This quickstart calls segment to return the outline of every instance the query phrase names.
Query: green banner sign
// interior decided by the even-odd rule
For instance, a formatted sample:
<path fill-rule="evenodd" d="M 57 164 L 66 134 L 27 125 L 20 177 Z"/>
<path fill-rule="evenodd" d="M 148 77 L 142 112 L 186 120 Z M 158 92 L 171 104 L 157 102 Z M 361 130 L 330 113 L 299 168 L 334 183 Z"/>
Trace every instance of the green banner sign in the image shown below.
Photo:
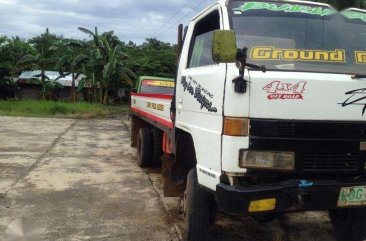
<path fill-rule="evenodd" d="M 315 7 L 303 5 L 293 4 L 280 4 L 264 2 L 246 2 L 238 7 L 233 9 L 234 13 L 239 12 L 244 12 L 254 10 L 266 10 L 278 12 L 295 13 L 302 13 L 321 16 L 328 16 L 337 13 L 337 11 L 333 9 L 320 7 L 320 6 Z M 346 10 L 341 13 L 347 18 L 350 19 L 358 19 L 366 22 L 366 13 L 352 10 Z"/>
<path fill-rule="evenodd" d="M 343 11 L 342 14 L 346 17 L 350 19 L 358 19 L 363 21 L 366 22 L 366 13 L 355 11 L 349 10 L 345 10 L 347 11 Z"/>
<path fill-rule="evenodd" d="M 327 16 L 336 13 L 336 11 L 332 9 L 325 8 L 319 7 L 314 7 L 302 5 L 294 4 L 278 4 L 262 2 L 245 2 L 244 4 L 238 7 L 233 9 L 233 11 L 237 11 L 244 12 L 252 10 L 266 10 L 290 13 L 303 13 L 322 16 Z"/>

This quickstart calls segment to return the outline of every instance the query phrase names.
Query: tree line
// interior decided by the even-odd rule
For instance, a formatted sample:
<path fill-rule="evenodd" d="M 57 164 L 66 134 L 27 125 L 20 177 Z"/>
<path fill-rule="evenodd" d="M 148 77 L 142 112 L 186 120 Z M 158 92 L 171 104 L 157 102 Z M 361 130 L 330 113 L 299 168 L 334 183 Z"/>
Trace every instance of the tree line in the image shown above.
<path fill-rule="evenodd" d="M 0 36 L 0 85 L 13 85 L 11 79 L 20 75 L 23 70 L 38 70 L 42 72 L 32 81 L 41 85 L 41 99 L 46 99 L 49 92 L 56 88 L 63 87 L 56 81 L 49 81 L 45 71 L 58 71 L 61 77 L 72 76 L 71 97 L 72 102 L 76 100 L 76 92 L 84 87 L 88 87 L 89 100 L 93 102 L 107 103 L 110 96 L 115 96 L 118 88 L 124 88 L 133 86 L 137 76 L 146 75 L 165 77 L 173 77 L 176 69 L 176 46 L 153 38 L 146 39 L 144 43 L 138 45 L 131 41 L 127 43 L 122 41 L 111 31 L 100 34 L 97 28 L 93 30 L 79 28 L 77 29 L 90 37 L 86 40 L 69 39 L 50 33 L 48 29 L 40 35 L 27 40 L 17 37 L 9 38 L 5 36 Z M 75 80 L 81 76 L 87 76 L 80 81 L 78 86 L 75 86 Z"/>

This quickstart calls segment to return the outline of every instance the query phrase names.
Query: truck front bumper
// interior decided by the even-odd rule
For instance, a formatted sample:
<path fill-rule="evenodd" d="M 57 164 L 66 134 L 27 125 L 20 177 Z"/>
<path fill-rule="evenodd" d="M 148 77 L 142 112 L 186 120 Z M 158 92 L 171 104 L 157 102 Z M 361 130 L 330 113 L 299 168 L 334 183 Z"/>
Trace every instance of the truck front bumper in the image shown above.
<path fill-rule="evenodd" d="M 291 180 L 288 181 L 270 184 L 247 186 L 232 186 L 221 183 L 217 185 L 216 193 L 216 197 L 219 209 L 223 212 L 235 215 L 240 215 L 252 213 L 254 212 L 249 212 L 249 208 L 252 202 L 269 199 L 275 199 L 275 205 L 272 210 L 264 211 L 262 212 L 281 212 L 294 211 L 327 210 L 336 208 L 341 187 L 366 186 L 366 180 L 359 180 L 352 182 L 339 182 L 334 180 L 320 181 Z"/>

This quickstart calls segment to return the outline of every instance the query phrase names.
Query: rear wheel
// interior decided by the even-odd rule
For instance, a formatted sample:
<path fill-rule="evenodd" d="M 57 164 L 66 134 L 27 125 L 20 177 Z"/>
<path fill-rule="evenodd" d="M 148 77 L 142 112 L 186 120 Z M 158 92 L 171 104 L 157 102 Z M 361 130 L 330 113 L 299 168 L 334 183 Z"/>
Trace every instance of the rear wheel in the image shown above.
<path fill-rule="evenodd" d="M 366 239 L 366 208 L 356 208 L 352 209 L 342 209 L 330 210 L 329 213 L 337 238 L 337 240 L 342 241 L 362 241 Z"/>
<path fill-rule="evenodd" d="M 150 129 L 146 128 L 141 128 L 139 131 L 137 141 L 137 158 L 138 166 L 143 167 L 147 167 L 152 165 L 152 156 L 153 152 L 152 143 L 152 135 Z"/>
<path fill-rule="evenodd" d="M 208 238 L 209 230 L 210 225 L 214 219 L 212 216 L 213 212 L 214 200 L 212 195 L 205 191 L 201 189 L 198 183 L 197 172 L 196 167 L 189 172 L 187 179 L 187 184 L 185 193 L 184 204 L 184 218 L 186 230 L 185 235 L 186 241 L 203 241 Z"/>
<path fill-rule="evenodd" d="M 152 162 L 154 167 L 161 167 L 162 163 L 161 157 L 163 154 L 162 146 L 163 132 L 160 130 L 155 128 L 152 130 L 153 144 L 153 155 Z"/>

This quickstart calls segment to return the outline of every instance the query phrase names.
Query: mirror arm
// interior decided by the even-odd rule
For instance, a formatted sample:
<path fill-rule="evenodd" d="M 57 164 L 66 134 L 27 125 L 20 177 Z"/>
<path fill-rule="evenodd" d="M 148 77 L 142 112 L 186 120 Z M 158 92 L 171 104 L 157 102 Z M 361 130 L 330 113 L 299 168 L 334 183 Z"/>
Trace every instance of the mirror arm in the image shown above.
<path fill-rule="evenodd" d="M 246 63 L 246 66 L 253 68 L 260 69 L 264 74 L 266 71 L 266 69 L 264 65 L 259 66 L 259 65 L 252 64 Z"/>
<path fill-rule="evenodd" d="M 239 73 L 239 77 L 236 78 L 231 81 L 234 83 L 234 91 L 237 93 L 246 93 L 247 89 L 247 85 L 248 81 L 244 78 L 245 68 L 247 65 L 246 60 L 247 62 L 247 48 L 245 47 L 242 49 L 238 49 L 237 51 L 236 58 L 240 63 Z"/>
<path fill-rule="evenodd" d="M 245 67 L 250 67 L 252 68 L 261 70 L 262 72 L 266 72 L 266 69 L 264 65 L 259 66 L 259 65 L 247 63 L 247 47 L 242 48 L 244 49 L 238 49 L 237 56 L 236 55 L 237 60 L 241 63 L 241 67 L 240 71 L 244 71 Z"/>
<path fill-rule="evenodd" d="M 253 64 L 247 63 L 247 50 L 249 50 L 245 47 L 242 49 L 238 49 L 237 51 L 236 58 L 239 63 L 240 63 L 239 72 L 240 76 L 236 78 L 232 81 L 234 84 L 234 88 L 235 92 L 240 93 L 246 93 L 247 89 L 247 86 L 249 81 L 244 78 L 245 68 L 246 67 L 250 67 L 255 69 L 259 69 L 263 72 L 266 72 L 266 69 L 264 65 L 261 66 Z"/>
<path fill-rule="evenodd" d="M 247 48 L 245 47 L 242 49 L 238 49 L 237 52 L 236 59 L 240 62 L 241 66 L 240 65 L 239 72 L 241 77 L 244 77 L 244 73 L 247 59 Z"/>

